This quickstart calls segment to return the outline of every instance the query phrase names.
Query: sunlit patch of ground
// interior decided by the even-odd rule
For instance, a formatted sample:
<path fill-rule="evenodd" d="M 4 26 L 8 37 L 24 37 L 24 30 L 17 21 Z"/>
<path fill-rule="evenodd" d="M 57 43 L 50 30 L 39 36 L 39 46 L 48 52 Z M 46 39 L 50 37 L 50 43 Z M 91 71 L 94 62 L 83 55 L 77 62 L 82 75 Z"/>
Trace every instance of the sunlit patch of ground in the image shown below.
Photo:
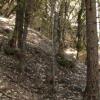
<path fill-rule="evenodd" d="M 10 21 L 6 18 L 0 16 L 0 21 L 5 22 L 7 22 Z"/>
<path fill-rule="evenodd" d="M 76 50 L 72 48 L 69 48 L 64 50 L 65 54 L 66 54 L 73 57 L 74 58 L 76 58 L 77 52 Z"/>

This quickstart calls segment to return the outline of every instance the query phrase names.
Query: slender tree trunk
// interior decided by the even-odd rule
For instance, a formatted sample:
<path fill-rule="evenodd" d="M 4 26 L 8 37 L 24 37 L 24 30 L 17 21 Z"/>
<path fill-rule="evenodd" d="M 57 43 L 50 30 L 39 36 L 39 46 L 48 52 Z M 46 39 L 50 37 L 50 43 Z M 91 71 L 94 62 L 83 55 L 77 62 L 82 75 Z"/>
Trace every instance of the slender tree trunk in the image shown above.
<path fill-rule="evenodd" d="M 98 76 L 98 39 L 97 35 L 96 20 L 96 0 L 85 0 L 86 8 L 86 23 L 87 35 L 86 33 L 87 37 L 87 83 L 86 88 L 84 94 L 83 100 L 100 100 L 99 95 L 99 91 Z"/>
<path fill-rule="evenodd" d="M 16 13 L 15 26 L 14 32 L 12 38 L 9 42 L 9 44 L 12 44 L 9 46 L 16 48 L 17 46 L 18 33 L 19 21 L 19 1 L 17 0 L 17 4 Z"/>
<path fill-rule="evenodd" d="M 50 1 L 51 5 L 51 32 L 50 30 L 51 33 L 50 34 L 52 38 L 52 51 L 53 49 L 52 56 L 52 62 L 51 73 L 52 87 L 51 93 L 52 97 L 52 99 L 50 100 L 55 100 L 56 99 L 55 92 L 55 66 L 56 68 L 55 63 L 55 52 L 56 54 L 55 50 L 56 52 L 55 43 L 54 35 L 55 33 L 55 22 L 54 24 L 55 17 L 54 19 L 55 15 L 55 6 L 56 0 L 54 1 L 55 0 L 50 0 L 51 2 Z"/>
<path fill-rule="evenodd" d="M 59 21 L 58 19 L 59 23 L 58 22 L 59 26 L 58 24 L 59 32 L 58 30 L 59 37 L 59 54 L 63 54 L 64 50 L 65 34 L 66 32 L 66 19 L 68 8 L 67 0 L 63 0 L 61 3 L 60 7 L 59 16 Z"/>
<path fill-rule="evenodd" d="M 21 48 L 23 47 L 23 32 L 24 18 L 24 13 L 25 1 L 23 0 L 17 0 L 17 4 L 16 15 L 15 27 L 12 39 L 11 41 L 13 41 L 12 44 L 13 45 L 16 47 Z"/>
<path fill-rule="evenodd" d="M 79 57 L 79 54 L 83 40 L 82 42 L 82 31 L 81 33 L 82 29 L 82 22 L 83 24 L 82 20 L 82 16 L 84 8 L 84 4 L 83 0 L 81 2 L 81 8 L 78 13 L 78 17 L 77 21 L 78 25 L 77 32 L 77 37 L 76 35 L 77 39 L 77 43 L 76 47 L 77 51 L 77 57 L 76 57 L 78 61 Z"/>
<path fill-rule="evenodd" d="M 53 35 L 53 41 L 55 52 L 54 51 L 55 55 L 55 56 L 61 52 L 59 52 L 60 50 L 59 51 L 60 44 L 60 36 L 61 38 L 60 34 L 61 36 L 60 29 L 59 23 L 60 25 L 59 20 L 59 13 L 57 12 L 55 12 L 54 18 L 54 22 Z"/>
<path fill-rule="evenodd" d="M 30 3 L 29 0 L 26 0 L 25 5 L 25 10 L 24 23 L 24 28 L 23 37 L 23 41 L 26 41 L 27 36 L 28 32 L 28 26 L 29 26 L 32 13 L 32 0 L 30 0 Z"/>
<path fill-rule="evenodd" d="M 18 30 L 18 48 L 21 48 L 22 50 L 23 46 L 23 34 L 24 20 L 24 14 L 25 4 L 25 0 L 18 0 L 21 1 L 17 3 L 19 3 L 18 6 L 19 4 L 18 11 L 18 25 L 19 23 L 18 27 L 19 25 Z"/>

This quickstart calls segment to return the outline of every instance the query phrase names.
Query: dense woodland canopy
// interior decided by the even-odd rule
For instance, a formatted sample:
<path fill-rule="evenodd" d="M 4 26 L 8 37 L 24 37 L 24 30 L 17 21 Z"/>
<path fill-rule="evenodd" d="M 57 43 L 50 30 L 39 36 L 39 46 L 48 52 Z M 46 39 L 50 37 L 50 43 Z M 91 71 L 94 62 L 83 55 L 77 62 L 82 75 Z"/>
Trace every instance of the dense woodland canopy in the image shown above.
<path fill-rule="evenodd" d="M 99 67 L 99 60 L 100 52 L 98 42 L 100 37 L 99 32 L 100 4 L 100 0 L 0 0 L 0 100 L 98 100 L 100 99 L 99 86 L 100 88 Z M 6 83 L 6 88 L 5 86 Z"/>

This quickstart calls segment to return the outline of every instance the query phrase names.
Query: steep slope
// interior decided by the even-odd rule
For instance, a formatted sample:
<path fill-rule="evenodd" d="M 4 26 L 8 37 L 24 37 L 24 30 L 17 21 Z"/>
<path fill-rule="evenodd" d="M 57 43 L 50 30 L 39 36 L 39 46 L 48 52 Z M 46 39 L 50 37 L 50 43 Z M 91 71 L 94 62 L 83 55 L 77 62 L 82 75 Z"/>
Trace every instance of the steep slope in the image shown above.
<path fill-rule="evenodd" d="M 51 69 L 53 65 L 52 56 L 52 48 L 51 41 L 49 40 L 45 37 L 40 35 L 39 32 L 35 31 L 36 30 L 29 29 L 29 33 L 27 39 L 27 41 L 25 47 L 25 58 L 24 56 L 22 61 L 21 61 L 13 56 L 8 56 L 4 54 L 3 50 L 1 50 L 0 55 L 0 100 L 53 100 L 52 97 L 52 89 L 51 91 L 52 83 L 51 77 L 52 73 L 52 69 Z M 80 63 L 76 63 L 76 64 L 77 65 L 70 69 L 70 68 L 59 66 L 57 63 L 55 66 L 56 70 L 55 71 L 55 91 L 54 93 L 56 98 L 54 99 L 59 100 L 82 100 L 82 95 L 84 90 L 86 78 L 86 66 Z M 7 40 L 7 36 L 9 36 L 8 33 L 12 32 L 14 23 L 11 23 L 14 21 L 5 18 L 7 20 L 5 21 L 0 21 L 0 32 L 1 36 L 0 39 L 2 42 L 2 37 L 4 42 L 3 41 L 4 44 Z M 25 70 L 21 72 L 21 68 Z M 5 38 L 4 36 L 5 33 Z"/>

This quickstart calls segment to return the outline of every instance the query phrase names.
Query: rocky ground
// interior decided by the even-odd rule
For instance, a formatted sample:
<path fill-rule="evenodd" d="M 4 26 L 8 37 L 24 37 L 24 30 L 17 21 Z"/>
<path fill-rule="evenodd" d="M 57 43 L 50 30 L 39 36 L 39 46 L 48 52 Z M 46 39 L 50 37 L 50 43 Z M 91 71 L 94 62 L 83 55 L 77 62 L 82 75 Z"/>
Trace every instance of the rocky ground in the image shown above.
<path fill-rule="evenodd" d="M 8 56 L 3 52 L 3 48 L 1 46 L 0 57 L 0 100 L 54 100 L 52 97 L 53 95 L 55 98 L 55 100 L 83 100 L 82 99 L 83 92 L 85 88 L 86 76 L 86 67 L 84 64 L 77 62 L 74 64 L 76 65 L 71 68 L 69 68 L 60 66 L 55 62 L 53 62 L 52 57 L 52 47 L 51 43 L 46 37 L 42 36 L 37 32 L 33 30 L 29 29 L 29 32 L 26 45 L 25 46 L 25 56 L 24 56 L 22 61 L 13 56 Z M 0 21 L 0 31 L 1 35 L 0 36 L 1 42 L 3 39 L 4 43 L 3 41 L 4 44 L 7 40 L 7 35 L 4 36 L 4 32 L 6 34 L 10 33 L 9 29 L 9 27 L 11 31 L 13 27 L 12 20 L 6 19 L 6 21 L 3 21 L 5 20 Z M 56 67 L 55 68 L 55 90 L 52 90 L 52 82 L 51 78 L 52 74 L 52 66 Z M 24 71 L 21 70 L 24 69 Z"/>

